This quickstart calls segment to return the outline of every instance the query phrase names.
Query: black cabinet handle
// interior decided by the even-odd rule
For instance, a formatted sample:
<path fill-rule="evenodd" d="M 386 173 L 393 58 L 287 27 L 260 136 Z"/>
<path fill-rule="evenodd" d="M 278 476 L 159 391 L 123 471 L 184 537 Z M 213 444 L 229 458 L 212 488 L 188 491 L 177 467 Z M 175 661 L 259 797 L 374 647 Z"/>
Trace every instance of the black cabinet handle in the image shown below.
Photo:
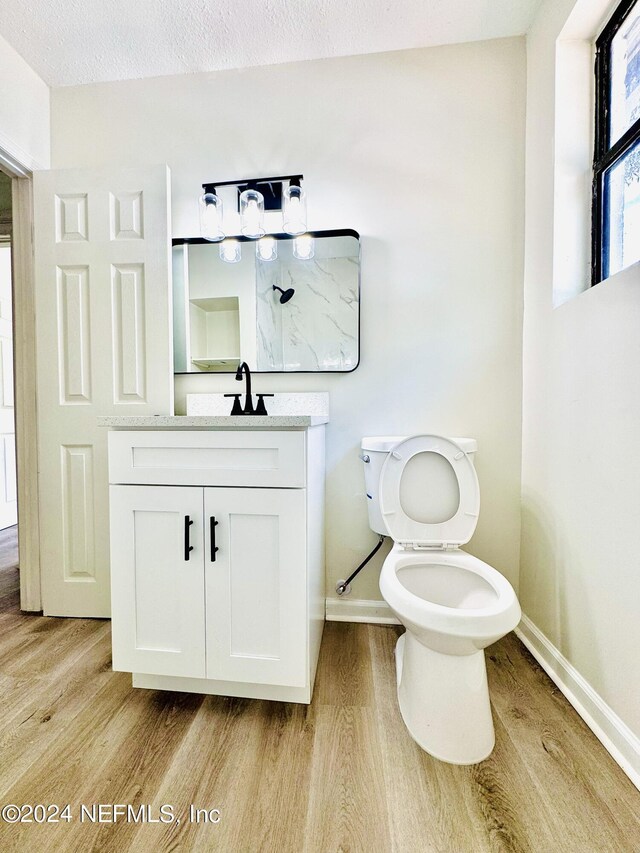
<path fill-rule="evenodd" d="M 210 516 L 210 546 L 211 550 L 210 555 L 211 562 L 216 562 L 216 552 L 220 549 L 216 545 L 216 536 L 215 529 L 218 524 L 214 516 Z"/>
<path fill-rule="evenodd" d="M 190 545 L 190 526 L 194 523 L 187 514 L 185 517 L 184 530 L 184 557 L 185 561 L 189 561 L 190 557 L 190 553 L 193 549 L 193 546 Z"/>

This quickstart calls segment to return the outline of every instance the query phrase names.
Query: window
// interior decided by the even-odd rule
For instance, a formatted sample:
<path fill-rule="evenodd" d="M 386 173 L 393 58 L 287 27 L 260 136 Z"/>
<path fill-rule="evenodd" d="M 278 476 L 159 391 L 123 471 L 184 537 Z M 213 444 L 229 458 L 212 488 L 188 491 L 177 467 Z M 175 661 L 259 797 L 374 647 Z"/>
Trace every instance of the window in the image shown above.
<path fill-rule="evenodd" d="M 592 285 L 599 282 L 640 260 L 640 0 L 622 0 L 596 43 L 596 79 L 595 142 L 593 186 Z"/>

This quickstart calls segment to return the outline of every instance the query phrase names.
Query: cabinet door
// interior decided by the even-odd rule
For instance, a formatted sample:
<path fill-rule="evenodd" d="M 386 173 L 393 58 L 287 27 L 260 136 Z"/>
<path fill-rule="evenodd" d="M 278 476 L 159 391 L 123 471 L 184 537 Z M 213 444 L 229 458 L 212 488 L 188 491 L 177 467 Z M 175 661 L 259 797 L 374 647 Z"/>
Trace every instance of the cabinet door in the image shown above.
<path fill-rule="evenodd" d="M 205 627 L 203 527 L 203 488 L 130 486 L 110 486 L 111 526 L 111 556 L 113 669 L 140 673 L 196 677 L 205 677 Z M 189 520 L 188 544 L 185 531 Z"/>
<path fill-rule="evenodd" d="M 305 508 L 306 491 L 302 489 L 205 488 L 205 560 L 207 624 L 207 677 L 213 679 L 293 686 L 305 686 L 307 679 L 307 601 Z"/>

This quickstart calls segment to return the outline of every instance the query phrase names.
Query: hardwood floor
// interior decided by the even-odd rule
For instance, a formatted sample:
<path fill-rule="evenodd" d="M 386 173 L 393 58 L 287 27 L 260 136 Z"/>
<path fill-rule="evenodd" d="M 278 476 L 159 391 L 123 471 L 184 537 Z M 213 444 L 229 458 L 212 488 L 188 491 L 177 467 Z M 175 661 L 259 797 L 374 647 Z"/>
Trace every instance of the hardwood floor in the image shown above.
<path fill-rule="evenodd" d="M 422 752 L 406 733 L 396 707 L 393 649 L 399 631 L 393 627 L 327 623 L 312 706 L 135 690 L 128 675 L 111 672 L 109 622 L 95 620 L 55 619 L 19 613 L 17 573 L 6 550 L 0 580 L 0 804 L 70 804 L 72 822 L 46 825 L 0 823 L 0 851 L 191 851 L 325 853 L 483 853 L 487 851 L 518 851 L 534 853 L 629 853 L 640 850 L 640 795 L 513 634 L 489 649 L 487 657 L 497 739 L 493 756 L 476 767 L 457 767 L 438 762 Z M 156 820 L 162 803 L 172 805 L 180 823 L 81 822 L 79 807 L 100 804 L 149 805 Z M 189 822 L 189 805 L 220 810 L 219 824 Z M 0 533 L 0 553 L 8 537 Z"/>

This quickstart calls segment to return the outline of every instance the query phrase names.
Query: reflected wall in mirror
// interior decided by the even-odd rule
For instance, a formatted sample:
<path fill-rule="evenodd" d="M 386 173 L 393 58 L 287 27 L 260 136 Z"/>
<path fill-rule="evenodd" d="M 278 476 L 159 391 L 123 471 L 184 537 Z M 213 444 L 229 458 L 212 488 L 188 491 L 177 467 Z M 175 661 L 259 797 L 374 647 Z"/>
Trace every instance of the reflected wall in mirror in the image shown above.
<path fill-rule="evenodd" d="M 241 238 L 241 261 L 229 264 L 220 258 L 220 245 L 196 238 L 173 241 L 174 372 L 234 372 L 240 361 L 246 361 L 255 372 L 350 372 L 357 367 L 359 358 L 360 270 L 360 244 L 357 232 L 350 230 L 310 232 L 314 242 L 314 257 L 305 261 L 293 256 L 294 239 L 288 235 L 275 235 L 277 258 L 265 261 L 256 254 L 256 241 Z"/>

